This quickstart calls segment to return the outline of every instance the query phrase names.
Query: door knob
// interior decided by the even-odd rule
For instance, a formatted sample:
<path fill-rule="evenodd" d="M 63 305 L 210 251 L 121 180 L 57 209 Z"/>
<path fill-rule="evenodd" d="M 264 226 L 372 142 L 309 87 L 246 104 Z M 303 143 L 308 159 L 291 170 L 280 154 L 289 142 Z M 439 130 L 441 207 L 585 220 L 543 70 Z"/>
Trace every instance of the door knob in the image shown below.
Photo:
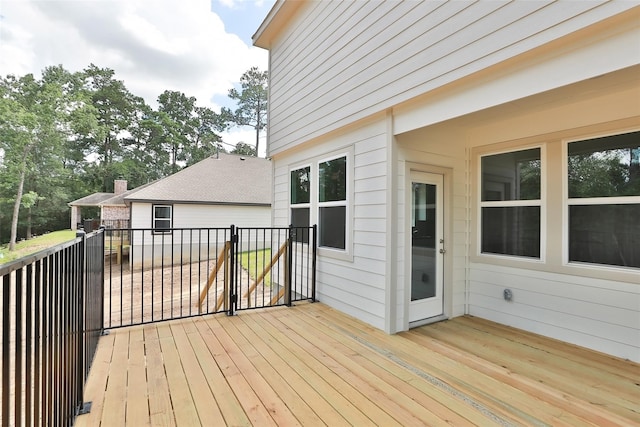
<path fill-rule="evenodd" d="M 442 254 L 445 254 L 446 253 L 446 249 L 442 248 L 438 251 Z"/>

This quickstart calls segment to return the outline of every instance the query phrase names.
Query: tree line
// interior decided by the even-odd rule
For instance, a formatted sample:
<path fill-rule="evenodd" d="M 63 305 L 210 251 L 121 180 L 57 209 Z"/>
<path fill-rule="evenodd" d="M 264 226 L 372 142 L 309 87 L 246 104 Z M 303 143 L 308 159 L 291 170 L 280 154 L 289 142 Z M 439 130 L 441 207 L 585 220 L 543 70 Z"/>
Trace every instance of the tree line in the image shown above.
<path fill-rule="evenodd" d="M 227 151 L 220 134 L 233 126 L 249 126 L 256 130 L 255 146 L 240 142 L 231 152 L 247 155 L 257 155 L 259 136 L 266 123 L 267 91 L 267 73 L 254 67 L 242 74 L 239 89 L 230 89 L 229 96 L 238 105 L 234 110 L 223 107 L 219 113 L 196 104 L 197 99 L 180 92 L 167 90 L 158 96 L 156 110 L 128 90 L 124 82 L 116 79 L 114 70 L 91 65 L 80 72 L 70 72 L 60 65 L 44 69 L 39 79 L 30 74 L 19 77 L 12 75 L 0 78 L 0 245 L 9 242 L 10 250 L 18 238 L 29 238 L 33 235 L 69 227 L 69 202 L 96 192 L 113 192 L 114 179 L 127 179 L 130 189 L 168 176 L 215 153 Z"/>

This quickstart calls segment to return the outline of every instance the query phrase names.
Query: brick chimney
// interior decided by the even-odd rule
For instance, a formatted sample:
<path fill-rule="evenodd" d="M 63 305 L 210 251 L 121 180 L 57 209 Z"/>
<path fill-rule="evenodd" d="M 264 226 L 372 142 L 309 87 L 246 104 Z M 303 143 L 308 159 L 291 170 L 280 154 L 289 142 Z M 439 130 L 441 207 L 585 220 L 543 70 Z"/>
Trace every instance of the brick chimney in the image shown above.
<path fill-rule="evenodd" d="M 125 180 L 115 180 L 114 183 L 114 193 L 115 195 L 119 195 L 127 191 L 127 181 Z"/>

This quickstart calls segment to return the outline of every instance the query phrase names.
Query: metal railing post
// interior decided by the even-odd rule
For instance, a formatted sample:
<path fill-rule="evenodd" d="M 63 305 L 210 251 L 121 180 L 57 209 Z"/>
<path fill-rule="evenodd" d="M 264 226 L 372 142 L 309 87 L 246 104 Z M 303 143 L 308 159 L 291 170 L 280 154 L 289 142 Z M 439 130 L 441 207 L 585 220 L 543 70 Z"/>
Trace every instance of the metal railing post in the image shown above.
<path fill-rule="evenodd" d="M 314 224 L 312 232 L 313 232 L 312 256 L 312 299 L 311 297 L 312 302 L 316 302 L 316 273 L 317 251 L 317 224 Z"/>
<path fill-rule="evenodd" d="M 293 224 L 290 224 L 288 229 L 287 248 L 286 268 L 285 293 L 285 305 L 290 307 L 292 304 L 292 290 L 293 286 L 292 284 L 293 274 L 292 276 L 293 268 L 293 247 L 294 231 Z"/>
<path fill-rule="evenodd" d="M 238 236 L 236 227 L 232 224 L 230 227 L 230 239 L 231 245 L 229 259 L 230 270 L 228 287 L 229 293 L 228 297 L 229 303 L 229 309 L 227 313 L 230 317 L 234 315 L 234 311 L 237 307 L 237 291 L 236 287 L 237 277 L 237 258 Z"/>
<path fill-rule="evenodd" d="M 10 272 L 2 277 L 2 285 L 3 289 L 2 294 L 3 301 L 2 305 L 4 308 L 2 315 L 3 317 L 2 344 L 2 388 L 0 392 L 2 396 L 1 412 L 2 416 L 2 427 L 9 427 L 10 385 L 10 333 L 11 329 L 10 324 L 10 310 L 6 308 L 10 306 L 10 295 L 11 289 Z"/>

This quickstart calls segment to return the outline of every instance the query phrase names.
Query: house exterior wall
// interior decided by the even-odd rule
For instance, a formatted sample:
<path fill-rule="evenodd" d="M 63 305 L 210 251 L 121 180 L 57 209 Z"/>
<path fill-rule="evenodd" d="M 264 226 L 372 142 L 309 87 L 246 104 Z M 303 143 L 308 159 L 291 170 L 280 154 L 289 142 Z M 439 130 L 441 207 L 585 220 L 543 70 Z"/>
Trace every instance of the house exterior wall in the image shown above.
<path fill-rule="evenodd" d="M 453 299 L 452 316 L 467 313 L 636 361 L 640 361 L 640 273 L 637 269 L 571 263 L 567 261 L 566 177 L 562 176 L 565 161 L 564 146 L 570 140 L 640 130 L 640 67 L 634 67 L 585 82 L 492 109 L 398 135 L 400 171 L 431 166 L 451 167 L 454 182 L 449 196 L 452 201 L 451 225 L 453 229 L 453 256 L 452 282 L 449 289 Z M 481 254 L 479 231 L 479 155 L 507 151 L 529 146 L 539 146 L 543 148 L 542 255 L 540 261 L 515 257 Z M 502 293 L 504 289 L 513 290 L 513 301 L 504 301 Z"/>
<path fill-rule="evenodd" d="M 635 2 L 570 2 L 493 2 L 400 2 L 308 2 L 300 7 L 295 17 L 270 44 L 270 105 L 269 148 L 271 156 L 298 144 L 452 83 L 633 7 Z M 591 71 L 577 63 L 573 72 Z M 504 102 L 510 97 L 508 93 L 494 94 Z M 631 39 L 627 45 L 632 50 L 634 45 Z M 559 75 L 548 83 L 555 84 Z"/>
<path fill-rule="evenodd" d="M 286 226 L 291 222 L 289 206 L 290 171 L 309 165 L 314 172 L 318 164 L 329 156 L 343 153 L 348 156 L 347 180 L 353 184 L 349 189 L 349 236 L 346 251 L 340 251 L 324 248 L 318 248 L 316 295 L 318 299 L 381 328 L 385 329 L 386 285 L 386 240 L 388 224 L 386 220 L 387 199 L 386 190 L 387 122 L 383 114 L 355 128 L 316 142 L 306 150 L 274 157 L 274 226 Z M 310 214 L 310 225 L 318 223 L 318 207 L 312 203 Z M 317 197 L 317 174 L 312 172 L 311 187 L 311 198 Z"/>
<path fill-rule="evenodd" d="M 444 175 L 446 257 L 444 263 L 445 316 L 475 315 L 640 362 L 640 274 L 637 269 L 571 265 L 566 260 L 566 207 L 561 172 L 567 140 L 640 129 L 640 55 L 637 48 L 639 8 L 630 2 L 382 2 L 306 2 L 271 43 L 269 148 L 274 164 L 274 219 L 277 225 L 290 222 L 289 172 L 350 146 L 353 154 L 351 252 L 344 258 L 320 249 L 318 263 L 318 299 L 390 333 L 408 329 L 409 247 L 407 204 L 411 170 Z M 539 262 L 479 254 L 479 155 L 533 145 L 543 147 L 548 176 L 544 175 L 543 228 L 543 259 Z M 502 292 L 507 286 L 515 292 L 513 301 L 502 300 Z"/>
<path fill-rule="evenodd" d="M 269 227 L 271 222 L 271 208 L 267 206 L 242 206 L 220 205 L 178 204 L 173 204 L 173 211 L 172 224 L 173 228 L 226 227 L 233 225 L 245 227 Z M 132 202 L 131 207 L 131 214 L 132 228 L 152 228 L 152 203 Z"/>
<path fill-rule="evenodd" d="M 129 208 L 125 206 L 101 206 L 101 220 L 109 220 L 107 221 L 116 220 L 129 220 Z"/>
<path fill-rule="evenodd" d="M 131 258 L 133 267 L 150 266 L 154 263 L 158 264 L 162 262 L 186 263 L 191 260 L 196 261 L 199 257 L 206 256 L 215 258 L 224 246 L 225 241 L 229 239 L 229 234 L 228 230 L 231 225 L 238 227 L 271 227 L 271 208 L 267 206 L 242 206 L 220 205 L 172 204 L 172 229 L 187 229 L 183 231 L 176 230 L 171 233 L 152 233 L 152 211 L 153 203 L 132 202 L 131 207 L 131 226 L 133 233 L 131 240 Z M 251 242 L 243 242 L 243 248 L 261 248 L 264 242 L 258 241 L 254 235 Z M 222 229 L 217 232 L 213 230 L 208 233 L 205 229 L 201 232 L 189 230 L 199 228 L 207 229 L 212 228 Z"/>

